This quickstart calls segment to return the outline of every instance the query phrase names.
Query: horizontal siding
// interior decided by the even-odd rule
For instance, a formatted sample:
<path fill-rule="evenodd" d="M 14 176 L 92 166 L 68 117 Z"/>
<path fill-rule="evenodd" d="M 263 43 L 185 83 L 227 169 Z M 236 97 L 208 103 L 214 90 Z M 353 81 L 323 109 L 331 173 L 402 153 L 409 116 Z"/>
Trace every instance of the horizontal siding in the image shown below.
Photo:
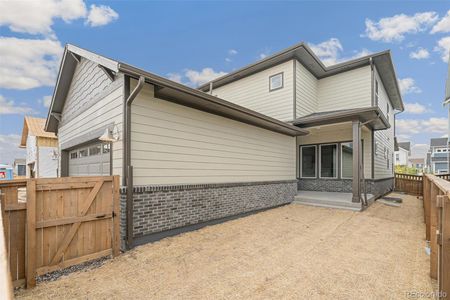
<path fill-rule="evenodd" d="M 390 122 L 391 128 L 385 130 L 375 131 L 375 140 L 378 145 L 377 148 L 377 152 L 374 159 L 375 161 L 375 179 L 392 177 L 394 175 L 394 171 L 393 167 L 395 146 L 394 145 L 394 138 L 395 132 L 394 127 L 394 120 L 395 116 L 394 111 L 385 89 L 377 71 L 375 70 L 375 78 L 378 82 L 379 86 L 378 101 L 378 105 L 383 113 L 387 118 Z M 389 153 L 388 157 L 385 157 L 384 152 L 385 147 Z M 389 158 L 389 167 L 387 166 L 388 162 L 387 161 Z M 389 107 L 389 113 L 387 112 Z"/>
<path fill-rule="evenodd" d="M 38 168 L 39 174 L 39 178 L 50 178 L 57 177 L 58 161 L 58 159 L 54 159 L 52 158 L 53 154 L 53 152 L 58 149 L 54 147 L 39 147 L 39 163 Z"/>
<path fill-rule="evenodd" d="M 293 120 L 293 62 L 292 60 L 262 71 L 257 73 L 243 78 L 226 85 L 213 90 L 213 95 L 223 99 L 253 110 L 271 117 L 284 121 L 289 121 Z M 283 72 L 284 88 L 269 92 L 269 76 Z"/>
<path fill-rule="evenodd" d="M 371 71 L 370 66 L 367 66 L 321 79 L 318 82 L 318 111 L 320 112 L 363 107 L 367 107 L 371 106 Z"/>
<path fill-rule="evenodd" d="M 301 117 L 317 112 L 318 108 L 318 82 L 317 78 L 306 69 L 300 62 L 296 61 L 296 116 L 297 118 Z"/>
<path fill-rule="evenodd" d="M 146 84 L 133 103 L 132 107 L 131 130 L 131 156 L 134 173 L 134 184 L 138 185 L 153 184 L 179 184 L 202 183 L 243 182 L 277 180 L 290 180 L 295 179 L 295 138 L 272 132 L 256 127 L 162 100 L 154 98 L 152 86 Z M 136 84 L 133 80 L 132 87 Z"/>
<path fill-rule="evenodd" d="M 119 140 L 113 143 L 112 147 L 113 153 L 113 175 L 122 175 L 122 150 L 123 108 L 123 86 L 119 84 L 118 87 L 102 98 L 96 100 L 94 104 L 82 113 L 59 127 L 58 133 L 58 137 L 60 145 L 75 138 L 83 135 L 91 131 L 101 128 L 107 124 L 114 123 L 119 134 Z M 123 77 L 115 79 L 123 82 Z"/>
<path fill-rule="evenodd" d="M 347 122 L 348 123 L 343 123 L 326 126 L 324 126 L 309 128 L 310 134 L 309 135 L 297 137 L 297 145 L 317 144 L 328 143 L 341 142 L 345 142 L 352 141 L 353 138 L 352 133 L 352 124 Z M 372 168 L 372 138 L 370 130 L 365 127 L 362 130 L 362 137 L 364 144 L 364 175 L 366 179 L 372 178 L 371 170 Z"/>

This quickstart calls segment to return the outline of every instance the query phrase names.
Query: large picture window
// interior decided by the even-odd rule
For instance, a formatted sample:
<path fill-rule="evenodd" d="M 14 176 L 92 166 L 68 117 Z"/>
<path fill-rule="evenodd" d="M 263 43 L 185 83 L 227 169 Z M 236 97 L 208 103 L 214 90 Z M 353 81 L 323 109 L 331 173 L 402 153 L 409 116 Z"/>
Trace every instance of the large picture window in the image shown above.
<path fill-rule="evenodd" d="M 300 174 L 302 178 L 316 178 L 316 146 L 302 146 L 300 147 L 301 165 L 301 174 Z"/>
<path fill-rule="evenodd" d="M 337 178 L 337 144 L 330 144 L 326 145 L 320 145 L 320 177 L 323 178 Z"/>
<path fill-rule="evenodd" d="M 341 143 L 341 177 L 344 178 L 352 178 L 353 176 L 353 145 L 352 141 L 347 143 Z"/>

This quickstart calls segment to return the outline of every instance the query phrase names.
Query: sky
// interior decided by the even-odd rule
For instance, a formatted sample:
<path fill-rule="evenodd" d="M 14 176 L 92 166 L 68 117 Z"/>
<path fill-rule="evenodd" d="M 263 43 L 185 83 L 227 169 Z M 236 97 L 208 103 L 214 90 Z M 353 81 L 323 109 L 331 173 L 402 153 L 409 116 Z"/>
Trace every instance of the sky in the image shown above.
<path fill-rule="evenodd" d="M 412 141 L 414 157 L 424 157 L 431 137 L 444 137 L 447 132 L 447 110 L 441 105 L 444 98 L 450 43 L 450 1 L 275 1 L 228 1 L 98 1 L 66 0 L 14 1 L 0 0 L 0 163 L 11 163 L 14 158 L 24 157 L 24 150 L 18 148 L 24 116 L 46 117 L 64 46 L 69 43 L 130 64 L 193 87 L 254 62 L 302 41 L 308 43 L 325 64 L 330 65 L 378 51 L 390 49 L 407 111 L 397 115 L 396 131 L 399 141 Z"/>

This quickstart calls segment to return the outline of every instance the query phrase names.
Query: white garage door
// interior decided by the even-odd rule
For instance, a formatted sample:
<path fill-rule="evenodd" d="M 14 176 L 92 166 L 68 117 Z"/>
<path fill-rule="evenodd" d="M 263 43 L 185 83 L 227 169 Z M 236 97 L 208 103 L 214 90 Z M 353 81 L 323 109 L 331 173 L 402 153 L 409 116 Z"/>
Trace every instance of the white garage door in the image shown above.
<path fill-rule="evenodd" d="M 69 156 L 69 176 L 106 176 L 110 175 L 110 143 L 93 143 L 70 151 Z"/>

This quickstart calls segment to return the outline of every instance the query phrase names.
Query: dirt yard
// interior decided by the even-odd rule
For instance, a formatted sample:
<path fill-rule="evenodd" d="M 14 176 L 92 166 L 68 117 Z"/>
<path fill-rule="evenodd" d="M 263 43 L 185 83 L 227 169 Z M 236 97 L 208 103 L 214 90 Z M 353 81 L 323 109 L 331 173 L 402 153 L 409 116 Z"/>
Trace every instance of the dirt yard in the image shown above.
<path fill-rule="evenodd" d="M 18 292 L 17 297 L 21 299 L 246 299 L 410 299 L 408 292 L 417 292 L 428 296 L 432 289 L 432 284 L 429 278 L 429 258 L 425 253 L 423 214 L 422 201 L 410 196 L 403 196 L 404 202 L 400 208 L 376 203 L 363 213 L 295 205 L 289 205 L 163 240 L 159 242 L 138 247 L 96 269 L 71 274 L 53 282 L 40 283 L 35 289 Z"/>

